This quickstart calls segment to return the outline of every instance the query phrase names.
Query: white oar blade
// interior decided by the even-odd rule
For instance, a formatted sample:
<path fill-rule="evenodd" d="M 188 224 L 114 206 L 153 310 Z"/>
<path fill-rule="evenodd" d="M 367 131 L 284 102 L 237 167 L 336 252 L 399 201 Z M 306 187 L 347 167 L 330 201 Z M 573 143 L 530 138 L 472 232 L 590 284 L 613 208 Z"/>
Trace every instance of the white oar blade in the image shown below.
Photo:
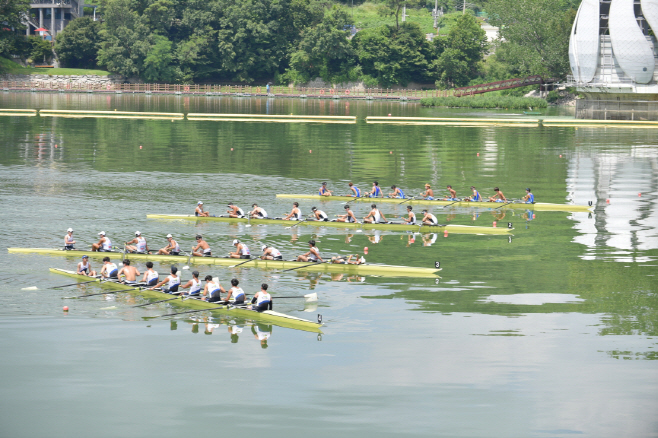
<path fill-rule="evenodd" d="M 312 313 L 317 311 L 318 305 L 315 303 L 306 303 L 305 306 L 306 307 L 302 310 L 305 312 L 310 312 Z"/>
<path fill-rule="evenodd" d="M 26 287 L 21 289 L 21 290 L 26 291 L 38 290 L 38 287 L 34 286 L 30 286 L 32 287 Z"/>
<path fill-rule="evenodd" d="M 217 277 L 213 277 L 213 282 L 219 284 L 219 278 Z"/>
<path fill-rule="evenodd" d="M 308 302 L 317 302 L 318 300 L 317 293 L 312 293 L 310 294 L 304 295 L 305 301 Z"/>

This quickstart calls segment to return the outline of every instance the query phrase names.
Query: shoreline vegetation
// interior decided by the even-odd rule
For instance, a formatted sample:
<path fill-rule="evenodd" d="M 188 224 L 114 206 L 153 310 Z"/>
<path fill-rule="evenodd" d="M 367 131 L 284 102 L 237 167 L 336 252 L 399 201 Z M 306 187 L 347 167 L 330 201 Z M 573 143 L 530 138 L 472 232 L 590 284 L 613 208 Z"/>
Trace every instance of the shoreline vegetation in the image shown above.
<path fill-rule="evenodd" d="M 425 107 L 441 107 L 464 108 L 505 109 L 515 109 L 534 110 L 548 107 L 548 102 L 543 98 L 506 96 L 498 95 L 488 96 L 484 96 L 472 96 L 458 97 L 450 96 L 446 97 L 424 98 L 420 99 L 420 104 Z"/>

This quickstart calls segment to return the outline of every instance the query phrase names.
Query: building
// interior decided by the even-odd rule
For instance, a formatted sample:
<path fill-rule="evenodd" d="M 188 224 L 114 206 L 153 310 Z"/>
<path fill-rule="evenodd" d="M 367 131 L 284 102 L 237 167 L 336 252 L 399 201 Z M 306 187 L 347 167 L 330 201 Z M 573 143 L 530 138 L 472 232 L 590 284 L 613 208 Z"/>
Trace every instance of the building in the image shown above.
<path fill-rule="evenodd" d="M 53 40 L 57 33 L 63 30 L 66 25 L 73 19 L 83 16 L 84 0 L 32 0 L 30 12 L 26 25 L 27 25 L 26 34 L 30 35 L 34 34 L 37 28 L 46 28 Z"/>

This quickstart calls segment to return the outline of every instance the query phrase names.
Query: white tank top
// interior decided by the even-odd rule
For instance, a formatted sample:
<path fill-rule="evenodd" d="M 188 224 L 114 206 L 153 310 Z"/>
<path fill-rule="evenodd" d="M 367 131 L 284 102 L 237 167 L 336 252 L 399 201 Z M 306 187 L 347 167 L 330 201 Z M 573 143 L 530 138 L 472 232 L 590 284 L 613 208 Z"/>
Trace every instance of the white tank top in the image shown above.
<path fill-rule="evenodd" d="M 271 250 L 270 255 L 273 257 L 278 257 L 282 256 L 282 255 L 279 250 L 278 250 L 275 248 L 270 248 Z"/>
<path fill-rule="evenodd" d="M 178 241 L 172 240 L 174 246 L 172 250 L 174 252 L 180 252 L 180 248 L 177 242 Z"/>
<path fill-rule="evenodd" d="M 220 289 L 218 284 L 213 281 L 209 281 L 211 282 L 208 282 L 208 292 L 210 296 Z"/>
<path fill-rule="evenodd" d="M 381 218 L 381 216 L 379 212 L 379 210 L 375 210 L 374 217 L 374 222 L 376 223 L 380 222 Z"/>
<path fill-rule="evenodd" d="M 244 217 L 244 211 L 240 208 L 238 206 L 237 211 L 238 216 L 243 217 Z"/>
<path fill-rule="evenodd" d="M 411 212 L 409 214 L 409 218 L 411 219 L 409 223 L 411 225 L 415 225 L 416 223 L 416 218 L 415 213 Z"/>
<path fill-rule="evenodd" d="M 261 291 L 258 296 L 256 304 L 259 306 L 260 305 L 263 303 L 270 302 L 271 300 L 271 295 L 268 293 L 263 293 L 263 291 Z"/>
<path fill-rule="evenodd" d="M 232 298 L 235 299 L 239 298 L 241 295 L 244 301 L 245 295 L 245 294 L 242 288 L 238 287 L 233 287 L 231 288 L 232 292 Z"/>
<path fill-rule="evenodd" d="M 103 241 L 102 248 L 105 251 L 110 251 L 112 250 L 112 246 L 111 241 L 109 238 L 105 237 L 105 240 Z"/>
<path fill-rule="evenodd" d="M 142 236 L 138 236 L 140 237 L 137 237 L 137 251 L 140 252 L 145 252 L 146 250 L 146 240 Z"/>
<path fill-rule="evenodd" d="M 438 222 L 438 221 L 435 215 L 431 214 L 428 214 L 428 219 L 430 219 L 435 224 L 439 223 Z"/>
<path fill-rule="evenodd" d="M 197 279 L 193 278 L 192 279 L 192 285 L 190 288 L 189 293 L 192 294 L 197 294 L 201 289 L 201 281 Z"/>
<path fill-rule="evenodd" d="M 89 270 L 89 263 L 88 261 L 85 265 L 84 262 L 80 262 L 78 265 L 78 268 L 79 272 L 83 272 Z"/>
<path fill-rule="evenodd" d="M 313 252 L 311 252 L 308 257 L 309 260 L 313 261 L 317 261 L 318 259 L 315 253 Z M 318 256 L 319 254 L 319 250 L 317 250 L 317 247 L 313 247 L 316 249 Z"/>
<path fill-rule="evenodd" d="M 267 212 L 263 209 L 261 207 L 259 211 L 262 218 L 267 218 L 268 216 Z"/>
<path fill-rule="evenodd" d="M 69 235 L 68 232 L 65 236 L 65 243 L 66 245 L 70 245 L 73 243 L 71 243 L 74 239 L 72 235 Z"/>
<path fill-rule="evenodd" d="M 104 266 L 108 267 L 106 268 L 106 272 L 108 275 L 112 273 L 113 271 L 117 271 L 117 265 L 111 262 Z"/>
<path fill-rule="evenodd" d="M 147 283 L 152 281 L 154 279 L 158 279 L 159 276 L 157 272 L 153 270 L 151 270 L 146 272 L 147 278 L 146 276 L 147 282 Z"/>
<path fill-rule="evenodd" d="M 250 251 L 248 247 L 243 243 L 241 245 L 241 255 L 250 255 Z"/>
<path fill-rule="evenodd" d="M 297 212 L 292 216 L 296 219 L 301 220 L 302 216 L 301 210 L 298 208 L 297 207 Z"/>
<path fill-rule="evenodd" d="M 175 286 L 180 284 L 180 277 L 176 275 L 172 274 L 171 274 L 167 277 L 168 281 L 168 288 L 170 288 L 170 289 Z"/>
<path fill-rule="evenodd" d="M 323 211 L 319 210 L 317 210 L 318 215 L 319 213 L 320 219 L 324 219 L 328 218 L 327 214 Z"/>

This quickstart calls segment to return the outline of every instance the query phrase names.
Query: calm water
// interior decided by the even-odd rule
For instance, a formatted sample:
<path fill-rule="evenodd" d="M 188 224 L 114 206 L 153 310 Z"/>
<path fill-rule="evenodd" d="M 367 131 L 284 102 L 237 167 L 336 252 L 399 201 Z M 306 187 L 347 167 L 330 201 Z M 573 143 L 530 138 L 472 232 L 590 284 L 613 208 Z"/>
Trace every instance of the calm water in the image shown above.
<path fill-rule="evenodd" d="M 412 103 L 67 94 L 1 93 L 0 108 L 128 110 L 135 111 L 357 115 L 357 125 L 345 125 L 0 117 L 0 270 L 0 371 L 0 437 L 106 436 L 161 437 L 195 436 L 215 432 L 245 436 L 450 436 L 469 437 L 658 436 L 658 356 L 656 352 L 658 324 L 658 135 L 651 129 L 495 128 L 367 125 L 362 119 L 369 115 L 430 116 L 498 116 L 511 113 L 422 108 Z M 67 227 L 74 227 L 79 247 L 87 247 L 102 229 L 118 245 L 141 230 L 152 248 L 164 247 L 166 233 L 173 233 L 186 250 L 201 232 L 217 255 L 231 250 L 231 239 L 240 238 L 256 251 L 260 242 L 272 243 L 288 257 L 305 252 L 309 238 L 318 239 L 323 255 L 357 253 L 368 247 L 367 261 L 428 267 L 440 260 L 442 280 L 336 276 L 250 269 L 200 268 L 226 282 L 235 276 L 250 294 L 265 280 L 275 295 L 319 294 L 317 310 L 295 300 L 278 300 L 276 310 L 311 319 L 324 315 L 323 336 L 216 315 L 146 319 L 174 310 L 164 303 L 132 309 L 144 299 L 133 295 L 101 295 L 75 301 L 61 298 L 101 290 L 93 284 L 49 291 L 47 287 L 71 282 L 48 272 L 48 267 L 74 268 L 78 260 L 56 257 L 6 254 L 5 246 L 59 247 Z M 594 214 L 433 208 L 440 222 L 488 226 L 514 223 L 514 237 L 363 232 L 308 227 L 254 226 L 146 220 L 147 213 L 191 213 L 198 199 L 214 214 L 223 213 L 229 200 L 247 209 L 255 201 L 275 217 L 290 211 L 291 202 L 274 198 L 276 193 L 310 193 L 325 181 L 340 194 L 346 192 L 348 180 L 365 189 L 376 178 L 385 189 L 393 183 L 415 194 L 429 181 L 437 191 L 451 183 L 463 196 L 473 184 L 486 196 L 497 186 L 510 198 L 520 197 L 529 186 L 539 202 L 594 204 Z M 303 201 L 304 214 L 315 204 L 331 215 L 343 212 L 341 203 Z M 405 206 L 382 205 L 385 215 L 403 215 Z M 366 203 L 353 207 L 360 216 L 367 212 Z M 272 332 L 264 345 L 255 334 Z M 155 265 L 162 274 L 169 265 Z"/>

